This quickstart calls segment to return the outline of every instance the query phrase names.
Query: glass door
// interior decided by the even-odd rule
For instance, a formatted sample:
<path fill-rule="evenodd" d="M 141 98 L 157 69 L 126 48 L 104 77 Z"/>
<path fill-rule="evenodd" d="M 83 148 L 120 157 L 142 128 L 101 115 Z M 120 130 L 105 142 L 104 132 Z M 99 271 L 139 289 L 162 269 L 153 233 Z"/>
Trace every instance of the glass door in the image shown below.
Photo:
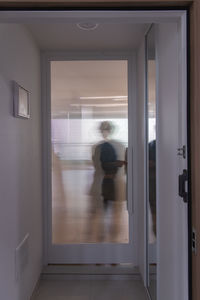
<path fill-rule="evenodd" d="M 146 37 L 146 136 L 147 140 L 146 147 L 146 152 L 147 156 L 146 163 L 146 184 L 147 188 L 146 192 L 147 228 L 147 262 L 148 290 L 150 294 L 152 300 L 156 300 L 157 270 L 157 257 L 156 253 L 157 245 L 157 241 L 156 234 L 157 236 L 156 207 L 157 207 L 156 202 L 156 71 L 155 48 L 155 32 L 154 25 L 152 25 Z"/>
<path fill-rule="evenodd" d="M 50 262 L 79 263 L 108 262 L 112 263 L 123 262 L 133 262 L 133 248 L 132 232 L 133 216 L 129 214 L 127 208 L 132 197 L 131 192 L 131 181 L 127 186 L 127 178 L 131 179 L 129 162 L 132 158 L 129 147 L 128 96 L 128 60 L 50 60 L 49 64 L 50 78 L 50 92 L 51 114 L 50 118 L 51 166 L 51 180 L 50 184 L 51 204 L 49 208 L 50 217 L 49 222 L 50 232 L 49 236 Z"/>

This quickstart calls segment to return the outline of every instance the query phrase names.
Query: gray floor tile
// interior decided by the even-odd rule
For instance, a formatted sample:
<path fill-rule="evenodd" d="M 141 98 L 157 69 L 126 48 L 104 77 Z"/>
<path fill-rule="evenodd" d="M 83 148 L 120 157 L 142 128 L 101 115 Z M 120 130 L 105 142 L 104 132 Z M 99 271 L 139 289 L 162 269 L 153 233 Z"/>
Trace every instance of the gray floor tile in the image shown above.
<path fill-rule="evenodd" d="M 41 280 L 40 284 L 35 297 L 34 300 L 123 300 L 147 300 L 146 293 L 142 282 L 138 280 L 58 280 Z"/>

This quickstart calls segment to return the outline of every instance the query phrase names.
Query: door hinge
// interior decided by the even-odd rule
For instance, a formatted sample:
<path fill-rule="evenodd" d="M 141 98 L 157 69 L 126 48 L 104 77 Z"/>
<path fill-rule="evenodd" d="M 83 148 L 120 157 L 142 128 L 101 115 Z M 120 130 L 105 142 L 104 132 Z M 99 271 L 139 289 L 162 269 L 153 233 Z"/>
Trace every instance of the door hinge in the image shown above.
<path fill-rule="evenodd" d="M 188 180 L 188 171 L 185 169 L 184 169 L 182 174 L 180 175 L 179 176 L 179 196 L 182 197 L 184 202 L 187 203 L 188 201 L 188 192 L 186 190 L 186 183 Z"/>
<path fill-rule="evenodd" d="M 182 156 L 185 160 L 186 156 L 186 147 L 184 144 L 182 148 L 178 148 L 177 150 L 177 152 L 178 150 L 177 155 Z"/>
<path fill-rule="evenodd" d="M 192 232 L 192 253 L 193 251 L 196 255 L 197 251 L 197 246 L 196 235 L 196 231 L 193 227 Z"/>

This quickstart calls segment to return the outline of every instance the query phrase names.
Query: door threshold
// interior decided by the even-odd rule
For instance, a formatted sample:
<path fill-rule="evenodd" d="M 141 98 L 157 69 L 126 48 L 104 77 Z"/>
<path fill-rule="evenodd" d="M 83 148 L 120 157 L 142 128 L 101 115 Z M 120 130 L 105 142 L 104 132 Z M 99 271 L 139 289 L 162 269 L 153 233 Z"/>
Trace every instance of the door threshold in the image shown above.
<path fill-rule="evenodd" d="M 58 281 L 65 280 L 106 280 L 134 280 L 141 281 L 141 277 L 139 273 L 137 274 L 129 274 L 125 275 L 113 274 L 83 274 L 55 274 L 57 273 L 51 274 L 53 273 L 49 274 L 48 273 L 44 274 L 42 272 L 41 276 L 41 280 L 54 280 Z"/>
<path fill-rule="evenodd" d="M 70 279 L 74 280 L 81 279 L 79 280 L 85 279 L 92 280 L 90 279 L 115 280 L 113 279 L 127 280 L 131 279 L 140 280 L 141 278 L 138 268 L 130 264 L 120 264 L 114 265 L 104 264 L 92 265 L 94 264 L 87 265 L 49 265 L 45 266 L 42 272 L 42 279 L 56 279 L 54 280 Z"/>

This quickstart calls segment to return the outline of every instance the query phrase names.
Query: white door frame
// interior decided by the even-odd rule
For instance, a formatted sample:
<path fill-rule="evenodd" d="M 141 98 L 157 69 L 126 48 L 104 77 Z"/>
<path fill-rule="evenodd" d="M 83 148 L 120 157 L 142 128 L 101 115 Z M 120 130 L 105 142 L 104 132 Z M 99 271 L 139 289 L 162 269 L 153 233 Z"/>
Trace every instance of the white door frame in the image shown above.
<path fill-rule="evenodd" d="M 187 28 L 186 15 L 183 15 L 179 23 L 163 24 L 155 24 L 155 31 L 156 65 L 156 96 L 157 140 L 156 144 L 157 187 L 157 199 L 165 199 L 165 201 L 157 201 L 157 225 L 158 223 L 156 248 L 157 256 L 157 292 L 158 298 L 175 299 L 179 298 L 177 290 L 182 292 L 181 299 L 188 299 L 188 225 L 187 221 L 188 207 L 178 195 L 178 175 L 182 173 L 183 169 L 187 169 L 187 146 L 188 148 L 187 139 L 187 52 L 186 48 L 187 42 L 186 30 Z M 174 132 L 176 132 L 176 144 L 171 144 L 174 148 L 171 161 L 176 162 L 177 166 L 176 172 L 172 172 L 174 186 L 173 187 L 173 192 L 176 196 L 170 197 L 172 205 L 168 206 L 168 210 L 172 207 L 177 209 L 177 223 L 174 228 L 174 219 L 170 217 L 163 203 L 170 203 L 167 199 L 166 189 L 163 195 L 164 187 L 168 180 L 163 165 L 169 165 L 164 159 L 166 152 L 163 147 L 166 143 L 166 135 L 163 139 L 163 128 L 165 128 L 166 121 L 168 116 L 166 115 L 168 102 L 176 113 L 178 111 L 176 118 L 172 116 L 172 124 L 176 124 L 176 129 L 174 125 Z M 184 159 L 176 154 L 177 149 L 181 147 L 186 144 L 186 158 Z M 172 259 L 177 262 L 180 274 L 173 274 L 173 269 L 170 265 Z M 179 227 L 179 234 L 176 245 L 172 241 L 172 233 Z M 147 162 L 148 144 L 146 144 L 145 151 L 145 173 L 148 174 Z M 168 226 L 163 227 L 166 222 L 165 216 L 168 216 L 167 221 L 172 224 L 170 234 L 167 229 Z M 145 281 L 147 287 L 149 282 L 148 273 L 148 259 L 145 266 L 147 271 Z M 167 282 L 171 285 L 172 283 L 178 282 L 179 286 L 170 289 Z M 173 77 L 170 87 L 165 84 L 168 78 Z M 164 48 L 161 52 L 161 44 L 164 43 L 168 35 L 167 43 Z M 173 257 L 164 252 L 166 248 L 173 253 Z M 147 252 L 148 250 L 148 237 L 146 237 Z M 171 294 L 167 294 L 165 290 L 171 290 Z M 172 81 L 177 82 L 173 89 Z M 169 135 L 173 136 L 173 129 Z M 148 205 L 148 200 L 146 203 L 146 212 Z M 148 224 L 148 213 L 147 215 L 146 222 Z M 176 277 L 181 278 L 179 283 Z M 173 31 L 174 36 L 170 39 Z M 177 243 L 182 246 L 177 247 Z M 146 117 L 147 115 L 147 106 L 146 108 Z M 174 68 L 174 72 L 170 71 Z M 147 182 L 146 190 L 148 186 Z"/>
<path fill-rule="evenodd" d="M 43 98 L 44 126 L 45 130 L 44 141 L 44 151 L 45 155 L 44 162 L 45 189 L 46 193 L 45 199 L 45 210 L 47 213 L 45 223 L 45 246 L 46 244 L 45 255 L 48 263 L 111 263 L 129 263 L 136 264 L 135 250 L 137 241 L 132 237 L 136 237 L 137 227 L 136 218 L 133 217 L 133 211 L 135 210 L 133 198 L 134 200 L 133 191 L 135 190 L 132 178 L 136 176 L 136 168 L 133 168 L 137 160 L 136 154 L 133 150 L 133 145 L 136 144 L 136 117 L 132 117 L 136 112 L 136 83 L 135 72 L 136 68 L 135 63 L 135 54 L 130 52 L 107 52 L 103 53 L 99 52 L 75 53 L 63 51 L 61 52 L 53 51 L 51 52 L 44 52 L 42 56 L 43 68 Z M 49 200 L 52 199 L 51 170 L 51 112 L 50 101 L 51 97 L 50 92 L 50 62 L 53 61 L 67 61 L 94 60 L 126 60 L 128 64 L 128 113 L 129 139 L 128 158 L 129 162 L 128 167 L 128 200 L 129 222 L 129 244 L 115 243 L 96 243 L 78 244 L 52 245 L 52 202 Z"/>
<path fill-rule="evenodd" d="M 157 292 L 158 298 L 167 299 L 188 299 L 188 228 L 188 203 L 184 203 L 182 198 L 178 195 L 178 176 L 182 173 L 184 169 L 188 170 L 188 159 L 187 155 L 188 151 L 187 132 L 187 51 L 186 47 L 187 43 L 186 28 L 187 30 L 186 14 L 178 24 L 164 24 L 156 26 L 156 38 L 157 42 L 156 49 L 158 59 L 157 68 L 157 80 L 156 84 L 157 94 L 157 151 L 157 192 L 157 199 L 165 199 L 157 202 L 157 210 L 159 213 L 157 217 L 158 231 L 157 248 L 158 270 L 158 279 Z M 167 136 L 167 130 L 163 130 L 165 126 L 167 118 L 167 107 L 166 102 L 167 100 L 178 114 L 176 120 L 172 113 L 171 123 L 169 135 L 171 134 L 171 142 L 175 136 L 177 138 L 173 144 L 173 149 L 169 147 L 169 152 L 165 151 Z M 170 157 L 173 162 L 175 171 L 170 175 L 173 180 L 173 186 L 167 184 L 167 170 L 169 165 L 166 158 L 166 153 L 170 153 Z M 182 148 L 184 144 L 186 147 L 186 157 L 178 156 L 178 148 Z M 168 86 L 164 84 L 166 80 L 164 79 L 172 77 L 168 82 Z M 167 247 L 169 253 L 173 253 L 171 257 L 164 251 Z M 167 283 L 171 284 L 171 292 L 166 292 L 169 287 Z M 170 45 L 165 44 L 167 39 Z M 174 73 L 170 72 L 174 67 Z M 169 217 L 169 208 L 171 208 Z M 168 203 L 168 208 L 165 204 Z M 172 268 L 171 264 L 175 265 Z M 175 87 L 173 91 L 173 84 Z M 173 134 L 173 128 L 175 133 Z"/>

